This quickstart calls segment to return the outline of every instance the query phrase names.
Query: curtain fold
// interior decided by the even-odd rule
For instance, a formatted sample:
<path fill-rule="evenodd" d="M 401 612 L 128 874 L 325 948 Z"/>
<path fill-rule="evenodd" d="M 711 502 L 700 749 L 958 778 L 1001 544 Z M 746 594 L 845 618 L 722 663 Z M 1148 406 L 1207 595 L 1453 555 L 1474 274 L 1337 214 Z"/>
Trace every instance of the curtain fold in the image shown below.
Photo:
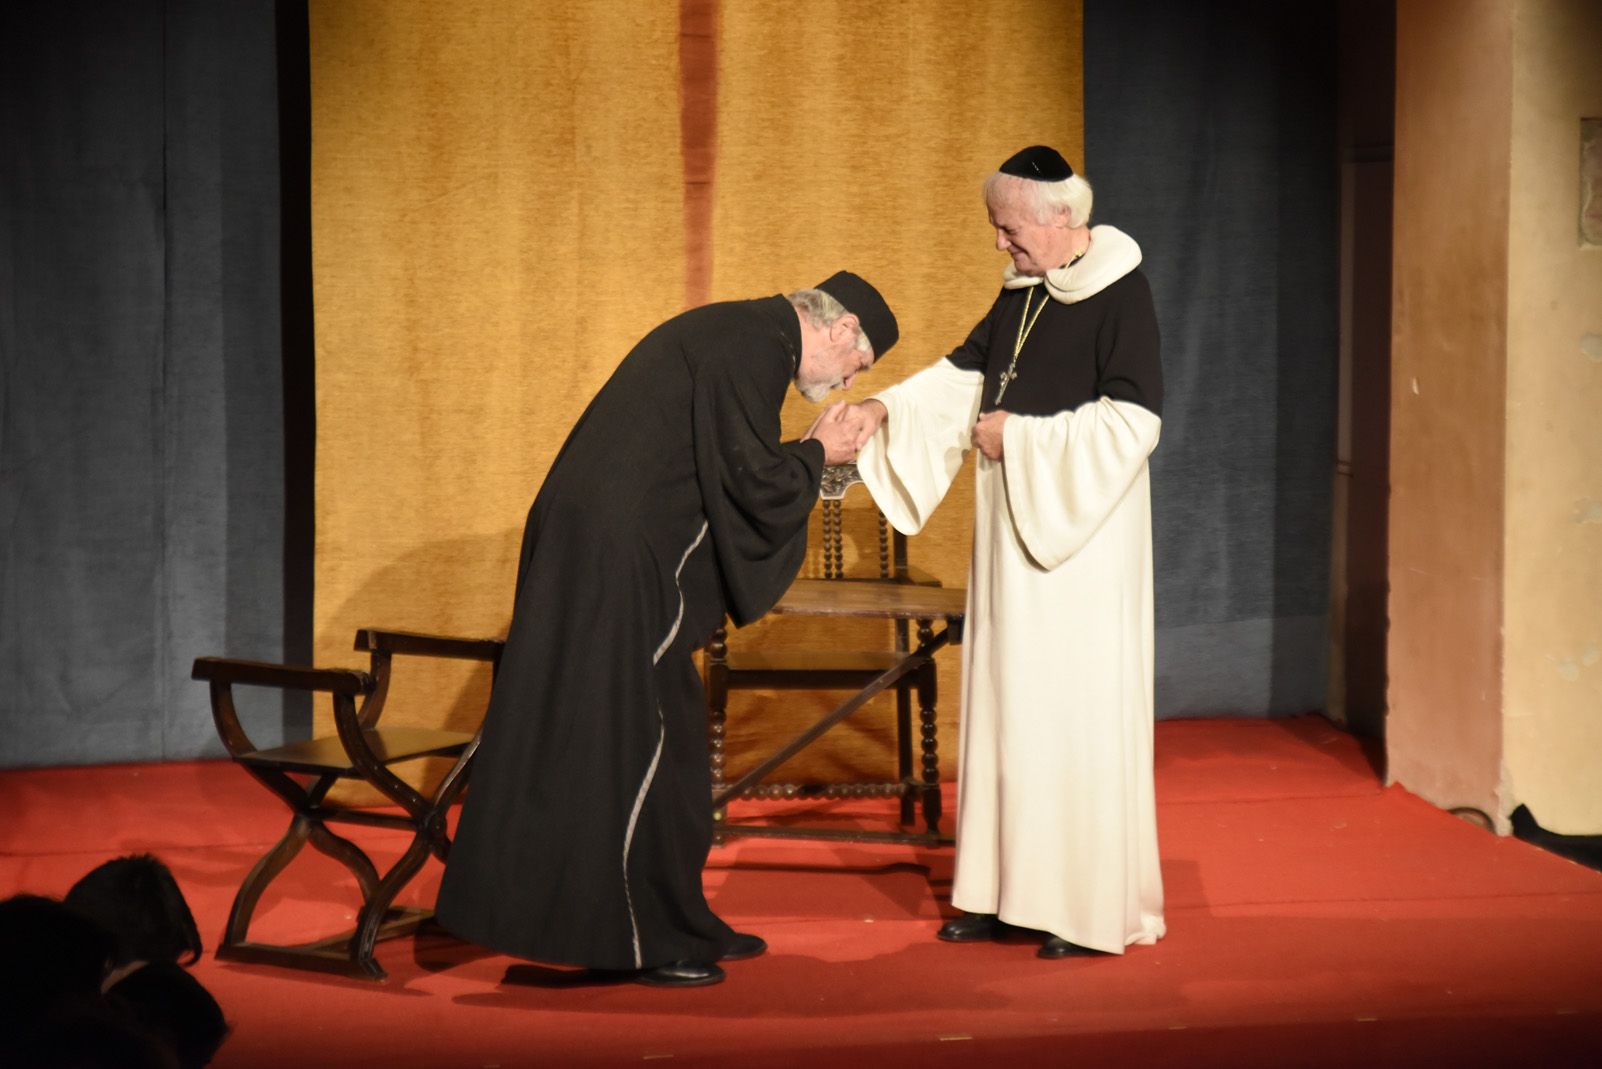
<path fill-rule="evenodd" d="M 1095 218 L 1127 230 L 1141 243 L 1162 330 L 1165 389 L 1163 440 L 1152 459 L 1159 716 L 1293 713 L 1324 708 L 1327 676 L 1329 557 L 1338 359 L 1334 24 L 1331 5 L 1282 5 L 1262 0 L 1197 5 L 1175 0 L 1085 0 L 1086 175 L 1096 188 Z"/>
<path fill-rule="evenodd" d="M 283 654 L 282 571 L 283 477 L 278 316 L 276 79 L 273 2 L 254 0 L 222 10 L 200 1 L 6 5 L 0 25 L 0 287 L 8 307 L 0 319 L 0 676 L 5 765 L 47 765 L 219 755 L 204 688 L 187 678 L 193 656 L 214 652 L 276 660 Z M 268 744 L 284 736 L 282 702 L 262 706 L 258 732 Z"/>

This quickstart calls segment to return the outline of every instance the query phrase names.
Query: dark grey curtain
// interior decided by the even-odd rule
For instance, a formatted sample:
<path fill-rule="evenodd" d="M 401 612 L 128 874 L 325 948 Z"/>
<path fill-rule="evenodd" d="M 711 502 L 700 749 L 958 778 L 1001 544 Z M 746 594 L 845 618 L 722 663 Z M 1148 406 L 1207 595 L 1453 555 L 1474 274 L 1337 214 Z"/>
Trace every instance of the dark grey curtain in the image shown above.
<path fill-rule="evenodd" d="M 187 679 L 196 654 L 225 652 L 274 660 L 284 658 L 284 418 L 280 315 L 278 111 L 274 4 L 269 0 L 25 0 L 0 12 L 0 474 L 0 762 L 11 767 L 220 754 L 203 686 Z M 262 728 L 263 741 L 283 737 L 282 718 Z"/>
<path fill-rule="evenodd" d="M 1324 708 L 1327 674 L 1329 561 L 1337 384 L 1337 186 L 1334 5 L 1180 0 L 1086 0 L 1084 17 L 1086 174 L 1096 188 L 1095 221 L 1121 227 L 1141 242 L 1161 321 L 1166 389 L 1162 439 L 1152 461 L 1155 535 L 1158 716 L 1292 713 Z"/>

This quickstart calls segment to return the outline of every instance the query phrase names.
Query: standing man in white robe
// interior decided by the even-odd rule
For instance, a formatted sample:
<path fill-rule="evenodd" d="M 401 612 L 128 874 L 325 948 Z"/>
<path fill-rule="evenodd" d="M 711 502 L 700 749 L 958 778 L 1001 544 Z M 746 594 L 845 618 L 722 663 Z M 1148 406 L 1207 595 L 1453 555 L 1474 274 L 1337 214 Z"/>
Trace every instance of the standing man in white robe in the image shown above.
<path fill-rule="evenodd" d="M 1091 188 L 1054 149 L 1035 145 L 1011 157 L 985 184 L 984 195 L 998 250 L 1011 255 L 999 296 L 963 344 L 937 363 L 841 415 L 860 423 L 860 471 L 878 505 L 899 531 L 916 534 L 948 490 L 970 446 L 977 448 L 974 538 L 964 648 L 954 905 L 965 912 L 940 928 L 939 938 L 958 943 L 1002 938 L 1022 929 L 1041 936 L 1040 957 L 1055 958 L 1153 943 L 1165 933 L 1153 790 L 1153 608 L 1148 457 L 1158 441 L 1162 393 L 1158 328 L 1136 241 L 1111 226 L 1090 227 Z"/>

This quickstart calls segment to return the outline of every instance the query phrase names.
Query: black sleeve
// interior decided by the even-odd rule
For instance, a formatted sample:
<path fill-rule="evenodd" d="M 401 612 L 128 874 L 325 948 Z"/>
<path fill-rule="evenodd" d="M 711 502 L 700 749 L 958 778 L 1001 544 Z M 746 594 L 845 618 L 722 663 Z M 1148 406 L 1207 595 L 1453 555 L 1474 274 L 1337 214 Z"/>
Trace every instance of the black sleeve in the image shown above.
<path fill-rule="evenodd" d="M 960 370 L 985 372 L 988 365 L 990 344 L 995 324 L 1001 313 L 1002 304 L 1009 291 L 1003 289 L 984 317 L 976 324 L 965 341 L 945 358 Z"/>
<path fill-rule="evenodd" d="M 1101 396 L 1138 404 L 1161 417 L 1163 395 L 1159 330 L 1149 283 L 1143 273 L 1137 269 L 1109 287 L 1110 309 L 1099 330 L 1097 340 L 1097 392 Z"/>
<path fill-rule="evenodd" d="M 729 613 L 738 625 L 749 623 L 767 611 L 794 579 L 805 554 L 808 515 L 816 504 L 825 453 L 818 441 L 781 443 L 780 410 L 788 383 L 788 357 L 768 359 L 771 341 L 754 350 L 735 346 L 698 361 L 693 397 L 693 422 L 698 481 L 723 581 Z"/>

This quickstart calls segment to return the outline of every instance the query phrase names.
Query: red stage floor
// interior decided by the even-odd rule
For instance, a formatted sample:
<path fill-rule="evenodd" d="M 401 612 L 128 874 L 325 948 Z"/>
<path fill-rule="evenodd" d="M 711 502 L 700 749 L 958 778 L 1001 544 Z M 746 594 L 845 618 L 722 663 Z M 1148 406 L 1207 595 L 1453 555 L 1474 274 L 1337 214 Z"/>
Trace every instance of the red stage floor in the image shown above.
<path fill-rule="evenodd" d="M 1011 1057 L 1037 1064 L 1223 1066 L 1478 1065 L 1602 1065 L 1602 874 L 1469 825 L 1380 780 L 1356 741 L 1314 716 L 1272 721 L 1175 721 L 1158 725 L 1158 800 L 1169 937 L 1123 956 L 1040 962 L 1027 944 L 944 945 L 932 937 L 947 904 L 952 859 L 948 850 L 744 839 L 714 851 L 705 880 L 715 908 L 739 929 L 764 935 L 771 953 L 729 966 L 727 983 L 692 991 L 569 984 L 568 976 L 435 937 L 380 945 L 389 982 L 376 984 L 205 958 L 195 969 L 235 1025 L 217 1066 L 511 1067 L 656 1062 L 692 1065 L 990 1065 Z M 174 869 L 209 943 L 221 932 L 233 891 L 251 862 L 283 831 L 288 811 L 229 764 L 181 764 L 0 772 L 0 892 L 60 893 L 93 865 L 124 852 L 153 851 Z M 333 864 L 308 852 L 264 901 L 257 938 L 312 937 L 350 923 L 356 892 Z M 889 821 L 888 804 L 806 803 L 805 819 Z M 354 829 L 382 862 L 399 850 L 396 836 Z M 426 904 L 439 882 L 433 862 L 405 899 Z M 794 821 L 797 805 L 743 808 Z"/>

